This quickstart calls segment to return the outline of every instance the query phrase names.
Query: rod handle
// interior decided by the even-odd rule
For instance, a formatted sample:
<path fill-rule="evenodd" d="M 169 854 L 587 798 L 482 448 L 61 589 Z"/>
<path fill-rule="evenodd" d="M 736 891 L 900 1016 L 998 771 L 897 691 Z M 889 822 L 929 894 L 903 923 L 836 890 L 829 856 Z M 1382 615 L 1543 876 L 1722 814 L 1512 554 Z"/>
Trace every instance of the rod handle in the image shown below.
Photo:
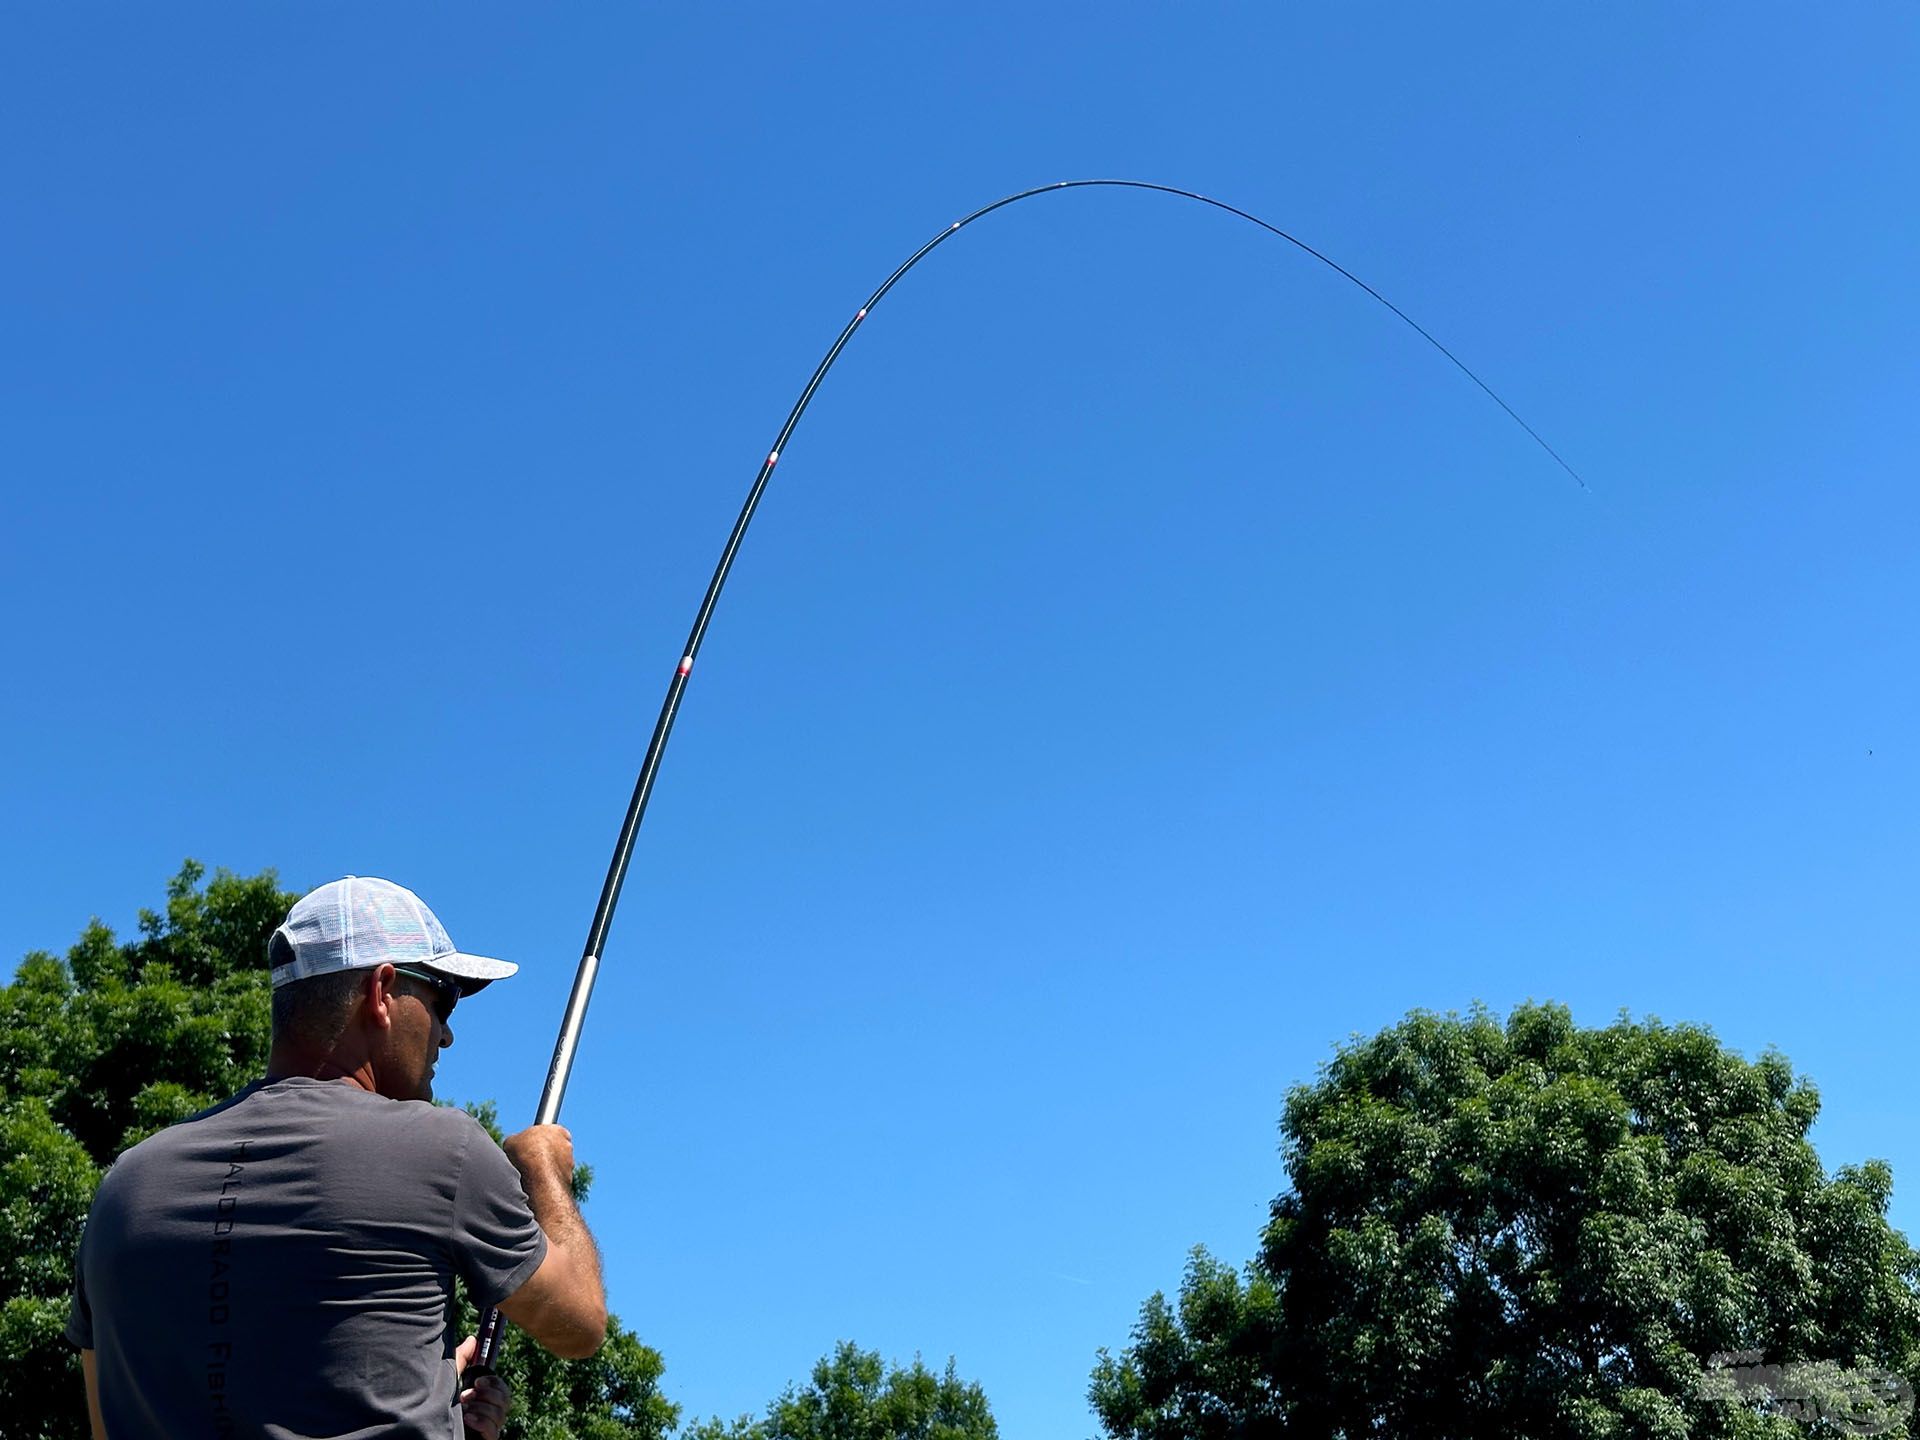
<path fill-rule="evenodd" d="M 457 1391 L 471 1387 L 479 1378 L 497 1373 L 494 1364 L 504 1338 L 505 1322 L 497 1308 L 489 1306 L 482 1312 L 477 1333 L 478 1342 L 473 1360 L 458 1378 Z M 478 1432 L 466 1426 L 465 1434 L 478 1440 Z"/>

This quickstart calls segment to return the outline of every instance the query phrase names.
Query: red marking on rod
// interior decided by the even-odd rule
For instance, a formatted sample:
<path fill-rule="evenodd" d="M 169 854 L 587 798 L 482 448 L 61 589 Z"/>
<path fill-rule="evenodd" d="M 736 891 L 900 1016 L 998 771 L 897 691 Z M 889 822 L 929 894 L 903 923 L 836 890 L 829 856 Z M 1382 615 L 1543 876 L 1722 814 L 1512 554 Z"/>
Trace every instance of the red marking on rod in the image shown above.
<path fill-rule="evenodd" d="M 868 312 L 866 308 L 862 307 L 857 313 L 855 318 L 856 322 L 864 320 Z"/>
<path fill-rule="evenodd" d="M 691 655 L 684 655 L 678 667 L 678 674 L 683 677 L 689 674 L 692 667 L 693 659 Z"/>
<path fill-rule="evenodd" d="M 769 454 L 766 464 L 771 467 L 777 464 L 779 457 L 779 452 L 776 449 Z"/>

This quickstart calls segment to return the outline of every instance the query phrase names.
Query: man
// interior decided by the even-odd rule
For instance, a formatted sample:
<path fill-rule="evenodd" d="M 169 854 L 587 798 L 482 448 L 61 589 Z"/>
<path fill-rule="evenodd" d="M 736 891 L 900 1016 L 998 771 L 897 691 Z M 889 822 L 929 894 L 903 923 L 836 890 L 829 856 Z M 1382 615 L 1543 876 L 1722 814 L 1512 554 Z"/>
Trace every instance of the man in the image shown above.
<path fill-rule="evenodd" d="M 81 1350 L 95 1438 L 187 1437 L 459 1437 L 463 1426 L 496 1440 L 508 1404 L 504 1384 L 489 1376 L 460 1391 L 457 1376 L 474 1351 L 472 1338 L 456 1348 L 447 1329 L 455 1276 L 554 1354 L 590 1356 L 604 1339 L 607 1312 L 597 1252 L 571 1195 L 572 1139 L 559 1125 L 532 1126 L 498 1147 L 469 1115 L 430 1104 L 437 1053 L 451 1044 L 455 1002 L 516 971 L 517 965 L 458 952 L 437 919 L 412 892 L 384 880 L 346 877 L 301 898 L 271 939 L 273 1037 L 267 1075 L 229 1099 L 130 1148 L 101 1181 L 81 1244 L 67 1338 Z"/>

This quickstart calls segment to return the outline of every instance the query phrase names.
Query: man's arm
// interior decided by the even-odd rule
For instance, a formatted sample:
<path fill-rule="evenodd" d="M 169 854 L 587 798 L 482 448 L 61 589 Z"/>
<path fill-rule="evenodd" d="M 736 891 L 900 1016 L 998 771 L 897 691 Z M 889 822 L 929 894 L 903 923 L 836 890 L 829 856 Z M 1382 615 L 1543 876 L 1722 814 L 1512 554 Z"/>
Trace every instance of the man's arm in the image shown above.
<path fill-rule="evenodd" d="M 519 1171 L 536 1220 L 548 1241 L 548 1252 L 531 1277 L 498 1305 L 501 1313 L 554 1354 L 564 1358 L 584 1358 L 595 1353 L 603 1342 L 608 1321 L 599 1254 L 572 1195 L 573 1150 L 569 1132 L 559 1125 L 537 1125 L 506 1139 L 504 1150 Z"/>
<path fill-rule="evenodd" d="M 106 1440 L 107 1434 L 101 1409 L 95 1354 L 92 1349 L 81 1349 L 80 1354 L 83 1371 L 90 1424 L 93 1440 Z"/>

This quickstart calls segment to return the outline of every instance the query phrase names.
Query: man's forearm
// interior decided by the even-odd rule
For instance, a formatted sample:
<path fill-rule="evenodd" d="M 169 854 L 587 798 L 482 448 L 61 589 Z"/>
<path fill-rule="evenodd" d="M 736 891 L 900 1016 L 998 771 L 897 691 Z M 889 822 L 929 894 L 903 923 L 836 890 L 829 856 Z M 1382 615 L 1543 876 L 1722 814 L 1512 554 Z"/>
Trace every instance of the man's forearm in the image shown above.
<path fill-rule="evenodd" d="M 574 1168 L 570 1135 L 558 1125 L 536 1125 L 507 1140 L 506 1149 L 520 1174 L 532 1213 L 548 1243 L 547 1257 L 520 1290 L 501 1303 L 501 1311 L 562 1358 L 580 1358 L 592 1354 L 604 1340 L 607 1321 L 606 1298 L 599 1254 L 571 1192 Z"/>
<path fill-rule="evenodd" d="M 95 1353 L 91 1348 L 80 1351 L 91 1433 L 94 1440 L 106 1440 L 106 1433 L 98 1382 L 98 1375 Z"/>
<path fill-rule="evenodd" d="M 604 1304 L 604 1286 L 598 1249 L 568 1185 L 545 1179 L 529 1188 L 528 1198 L 536 1221 L 547 1238 L 550 1248 L 559 1250 L 575 1268 L 576 1282 L 589 1282 Z"/>

